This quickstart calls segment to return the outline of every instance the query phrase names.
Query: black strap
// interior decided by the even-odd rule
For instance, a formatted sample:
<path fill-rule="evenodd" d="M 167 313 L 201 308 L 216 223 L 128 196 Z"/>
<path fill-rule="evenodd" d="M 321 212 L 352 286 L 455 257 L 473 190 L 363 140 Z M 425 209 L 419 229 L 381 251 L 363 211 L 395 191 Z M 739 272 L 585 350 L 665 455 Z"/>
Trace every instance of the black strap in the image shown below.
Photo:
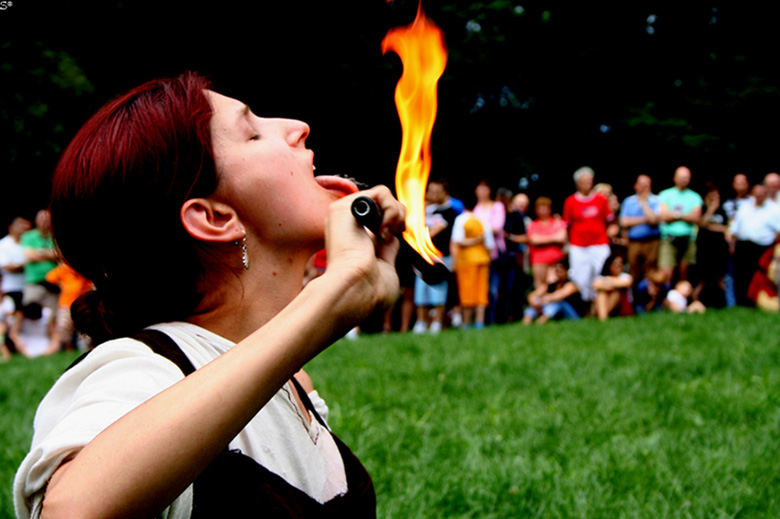
<path fill-rule="evenodd" d="M 191 362 L 171 337 L 165 333 L 158 330 L 150 329 L 144 329 L 130 337 L 144 343 L 154 352 L 172 361 L 183 373 L 186 376 L 194 372 L 195 368 Z M 69 370 L 78 364 L 99 346 L 85 352 L 76 359 L 71 364 L 65 371 Z"/>
<path fill-rule="evenodd" d="M 148 346 L 156 353 L 168 359 L 178 366 L 185 376 L 187 376 L 195 371 L 195 367 L 171 337 L 165 333 L 158 330 L 150 329 L 146 329 L 132 336 L 132 338 L 140 341 L 144 343 Z"/>
<path fill-rule="evenodd" d="M 322 505 L 306 494 L 239 451 L 223 450 L 194 481 L 192 518 L 237 517 L 302 518 L 326 519 L 331 518 L 358 517 L 371 519 L 376 517 L 376 501 L 374 488 L 370 476 L 357 458 L 334 433 L 333 438 L 342 456 L 348 481 L 349 492 Z M 172 361 L 187 376 L 196 369 L 171 337 L 158 330 L 146 329 L 130 337 L 144 343 L 154 352 Z M 325 422 L 317 412 L 308 396 L 297 380 L 293 376 L 291 380 L 305 407 L 325 427 Z M 68 369 L 83 360 L 93 349 L 80 356 Z"/>

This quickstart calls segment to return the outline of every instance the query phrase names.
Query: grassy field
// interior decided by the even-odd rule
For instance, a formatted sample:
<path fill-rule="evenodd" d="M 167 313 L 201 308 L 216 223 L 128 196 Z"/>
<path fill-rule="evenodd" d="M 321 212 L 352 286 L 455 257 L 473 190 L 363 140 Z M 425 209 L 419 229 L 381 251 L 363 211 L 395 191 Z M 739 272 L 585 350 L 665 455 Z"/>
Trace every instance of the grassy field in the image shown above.
<path fill-rule="evenodd" d="M 661 314 L 603 322 L 589 321 L 551 323 L 542 327 L 498 326 L 479 331 L 447 331 L 436 337 L 394 334 L 342 341 L 315 359 L 307 369 L 331 408 L 331 425 L 361 458 L 373 476 L 378 496 L 379 518 L 512 518 L 516 517 L 659 518 L 780 517 L 780 318 L 742 308 L 691 316 Z M 0 438 L 2 442 L 0 514 L 12 515 L 10 489 L 13 473 L 28 447 L 34 406 L 72 356 L 63 355 L 45 359 L 16 359 L 0 368 L 0 398 L 3 404 Z"/>

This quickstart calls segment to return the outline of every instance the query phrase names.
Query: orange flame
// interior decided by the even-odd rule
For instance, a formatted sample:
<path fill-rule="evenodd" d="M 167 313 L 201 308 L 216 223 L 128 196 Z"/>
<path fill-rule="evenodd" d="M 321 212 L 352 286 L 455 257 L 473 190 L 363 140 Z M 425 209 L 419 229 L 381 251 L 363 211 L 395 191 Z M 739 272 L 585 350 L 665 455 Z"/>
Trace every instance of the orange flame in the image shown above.
<path fill-rule="evenodd" d="M 405 239 L 430 265 L 442 255 L 432 243 L 429 230 L 425 223 L 425 193 L 431 167 L 430 141 L 437 110 L 437 83 L 445 68 L 447 57 L 442 31 L 424 14 L 420 3 L 418 7 L 417 16 L 411 25 L 389 30 L 382 42 L 382 52 L 393 51 L 400 57 L 404 69 L 395 89 L 395 101 L 402 129 L 402 143 L 396 171 L 396 192 L 399 200 L 407 209 Z"/>

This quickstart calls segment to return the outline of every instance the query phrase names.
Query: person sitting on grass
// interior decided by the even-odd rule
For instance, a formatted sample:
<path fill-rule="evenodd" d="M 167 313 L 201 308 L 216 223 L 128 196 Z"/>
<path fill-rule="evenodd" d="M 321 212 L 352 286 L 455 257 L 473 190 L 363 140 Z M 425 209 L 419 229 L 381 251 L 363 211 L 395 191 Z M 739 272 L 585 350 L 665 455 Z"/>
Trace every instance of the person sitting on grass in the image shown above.
<path fill-rule="evenodd" d="M 50 308 L 43 306 L 39 303 L 33 302 L 22 306 L 22 319 L 16 318 L 12 322 L 8 335 L 18 352 L 26 357 L 31 358 L 52 354 L 58 351 L 51 343 L 52 329 L 54 323 L 53 316 Z"/>
<path fill-rule="evenodd" d="M 779 240 L 763 254 L 759 260 L 759 267 L 754 276 L 748 290 L 748 297 L 755 302 L 757 308 L 767 311 L 774 312 L 780 311 L 780 303 L 778 300 L 778 283 L 780 271 L 780 240 Z"/>
<path fill-rule="evenodd" d="M 665 282 L 666 276 L 664 272 L 658 269 L 648 271 L 645 277 L 638 284 L 636 289 L 634 298 L 635 312 L 640 314 L 662 309 L 669 287 Z"/>
<path fill-rule="evenodd" d="M 677 283 L 673 289 L 669 291 L 664 301 L 664 307 L 674 313 L 705 313 L 706 307 L 699 301 L 694 301 L 689 303 L 691 297 L 693 293 L 693 287 L 690 282 L 683 280 Z"/>
<path fill-rule="evenodd" d="M 12 355 L 6 340 L 9 327 L 9 319 L 15 312 L 15 304 L 13 300 L 10 296 L 0 293 L 0 355 L 4 363 L 10 360 Z"/>
<path fill-rule="evenodd" d="M 580 314 L 577 309 L 582 307 L 582 302 L 577 285 L 568 278 L 568 266 L 565 260 L 561 260 L 548 270 L 546 282 L 533 290 L 528 296 L 529 305 L 524 312 L 523 324 L 530 324 L 536 319 L 536 324 L 543 324 L 553 318 L 579 319 Z"/>
<path fill-rule="evenodd" d="M 611 316 L 623 316 L 632 314 L 630 295 L 630 291 L 633 281 L 633 276 L 623 271 L 624 261 L 621 255 L 613 254 L 606 260 L 600 276 L 595 279 L 591 287 L 596 291 L 595 306 L 596 314 L 599 320 L 604 321 Z"/>

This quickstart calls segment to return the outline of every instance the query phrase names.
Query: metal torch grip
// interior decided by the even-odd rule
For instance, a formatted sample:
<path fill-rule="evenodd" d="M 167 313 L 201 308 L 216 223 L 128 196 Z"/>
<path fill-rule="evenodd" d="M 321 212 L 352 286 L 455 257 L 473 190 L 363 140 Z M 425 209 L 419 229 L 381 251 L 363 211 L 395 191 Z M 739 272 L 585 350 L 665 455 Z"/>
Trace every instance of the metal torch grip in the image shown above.
<path fill-rule="evenodd" d="M 442 262 L 435 262 L 432 266 L 402 238 L 404 237 L 399 236 L 401 248 L 400 254 L 406 255 L 410 260 L 415 270 L 427 284 L 438 284 L 448 280 L 452 273 Z M 352 202 L 351 211 L 358 224 L 363 226 L 369 230 L 376 236 L 378 236 L 382 220 L 382 214 L 380 209 L 374 200 L 365 196 L 359 196 Z"/>
<path fill-rule="evenodd" d="M 378 236 L 382 220 L 382 215 L 381 211 L 374 200 L 366 196 L 359 196 L 352 202 L 351 211 L 358 224 L 363 226 L 370 230 L 373 234 Z"/>

